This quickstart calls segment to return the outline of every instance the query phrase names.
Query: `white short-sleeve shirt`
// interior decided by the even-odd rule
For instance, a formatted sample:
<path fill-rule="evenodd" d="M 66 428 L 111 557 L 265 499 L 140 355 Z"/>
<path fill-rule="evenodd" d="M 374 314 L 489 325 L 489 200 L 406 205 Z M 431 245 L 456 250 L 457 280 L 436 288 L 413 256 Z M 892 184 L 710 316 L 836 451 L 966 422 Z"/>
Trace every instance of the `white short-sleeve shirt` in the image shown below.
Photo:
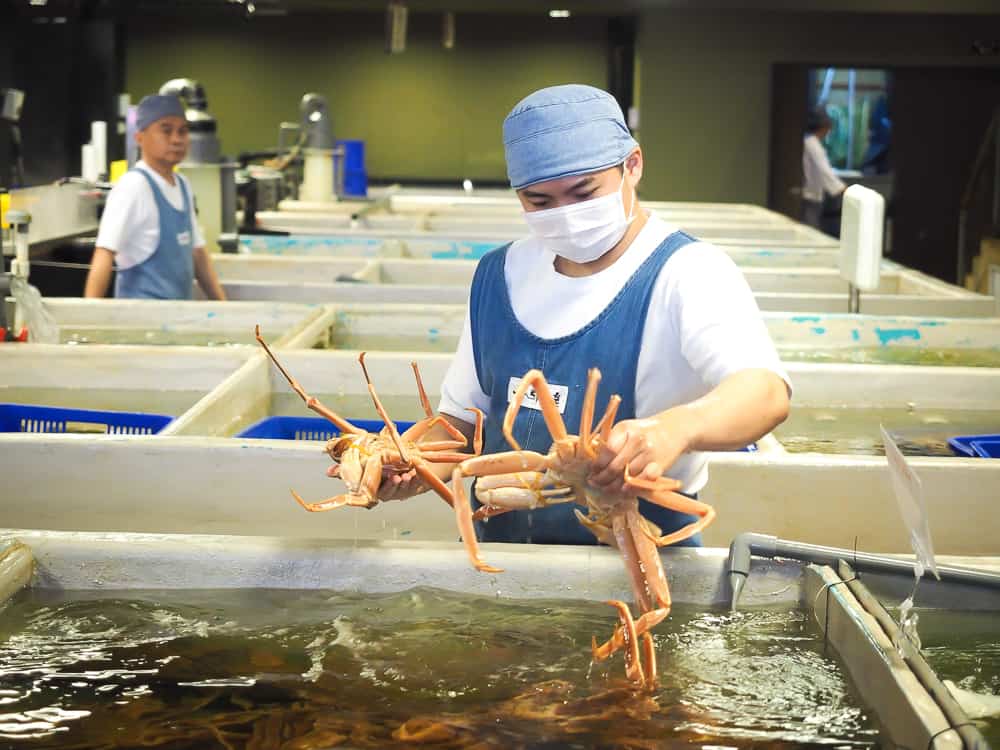
<path fill-rule="evenodd" d="M 114 252 L 116 265 L 121 269 L 133 267 L 143 262 L 153 255 L 159 243 L 159 214 L 153 192 L 147 180 L 134 170 L 130 170 L 119 179 L 109 193 L 99 228 L 96 246 L 105 248 Z M 190 200 L 189 210 L 194 231 L 194 248 L 206 245 L 194 209 L 194 195 L 189 182 L 182 174 L 174 173 L 175 181 L 173 185 L 141 160 L 136 163 L 136 169 L 141 169 L 151 176 L 169 203 L 178 210 L 183 210 L 184 203 L 180 185 L 183 180 Z"/>
<path fill-rule="evenodd" d="M 741 271 L 727 254 L 710 243 L 693 242 L 677 250 L 665 263 L 655 283 L 642 336 L 642 345 L 637 368 L 635 402 L 637 419 L 701 398 L 731 374 L 747 369 L 768 369 L 790 384 L 751 291 Z M 608 268 L 590 276 L 575 278 L 559 274 L 554 267 L 555 256 L 532 237 L 513 242 L 506 255 L 505 278 L 515 316 L 528 330 L 539 337 L 551 339 L 573 334 L 600 314 L 649 255 L 677 228 L 652 215 L 623 256 Z M 489 399 L 479 384 L 474 360 L 468 311 L 457 350 L 442 385 L 439 411 L 468 422 L 470 405 L 489 413 Z M 695 452 L 683 455 L 666 475 L 682 481 L 684 492 L 698 492 L 707 481 L 707 455 Z"/>
<path fill-rule="evenodd" d="M 845 189 L 846 185 L 835 173 L 823 144 L 815 134 L 810 134 L 803 139 L 803 167 L 804 183 L 802 191 L 802 197 L 807 200 L 815 202 L 822 202 L 825 194 L 836 195 Z"/>

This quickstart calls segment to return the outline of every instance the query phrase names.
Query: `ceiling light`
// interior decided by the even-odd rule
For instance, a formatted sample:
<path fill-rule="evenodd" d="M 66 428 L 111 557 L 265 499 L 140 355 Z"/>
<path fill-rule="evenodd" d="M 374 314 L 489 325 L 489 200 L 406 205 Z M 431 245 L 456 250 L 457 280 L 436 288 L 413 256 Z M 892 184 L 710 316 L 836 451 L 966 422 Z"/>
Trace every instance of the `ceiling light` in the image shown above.
<path fill-rule="evenodd" d="M 47 0 L 30 0 L 29 5 L 39 7 L 43 7 L 47 4 Z"/>
<path fill-rule="evenodd" d="M 389 0 L 386 11 L 386 51 L 391 54 L 397 54 L 405 51 L 406 43 L 408 10 L 404 0 Z"/>
<path fill-rule="evenodd" d="M 442 46 L 446 49 L 453 49 L 455 44 L 455 14 L 451 11 L 446 11 L 443 17 L 442 38 Z"/>
<path fill-rule="evenodd" d="M 569 9 L 553 9 L 549 11 L 549 18 L 557 18 L 561 19 L 568 18 L 572 15 Z"/>

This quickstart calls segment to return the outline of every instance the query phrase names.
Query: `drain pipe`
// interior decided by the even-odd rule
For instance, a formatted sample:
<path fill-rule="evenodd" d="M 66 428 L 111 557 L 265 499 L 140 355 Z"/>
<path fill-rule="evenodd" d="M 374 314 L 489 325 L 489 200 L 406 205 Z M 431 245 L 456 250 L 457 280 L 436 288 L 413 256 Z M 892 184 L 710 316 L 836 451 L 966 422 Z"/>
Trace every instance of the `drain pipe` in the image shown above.
<path fill-rule="evenodd" d="M 829 566 L 835 570 L 840 560 L 850 561 L 854 569 L 865 572 L 894 573 L 914 577 L 916 564 L 908 560 L 838 548 L 820 546 L 785 540 L 770 535 L 748 532 L 737 536 L 731 543 L 727 567 L 732 593 L 731 607 L 734 612 L 749 573 L 752 556 L 774 558 L 778 557 Z M 972 569 L 949 566 L 938 566 L 939 579 L 944 582 L 962 583 L 1000 590 L 1000 574 Z"/>

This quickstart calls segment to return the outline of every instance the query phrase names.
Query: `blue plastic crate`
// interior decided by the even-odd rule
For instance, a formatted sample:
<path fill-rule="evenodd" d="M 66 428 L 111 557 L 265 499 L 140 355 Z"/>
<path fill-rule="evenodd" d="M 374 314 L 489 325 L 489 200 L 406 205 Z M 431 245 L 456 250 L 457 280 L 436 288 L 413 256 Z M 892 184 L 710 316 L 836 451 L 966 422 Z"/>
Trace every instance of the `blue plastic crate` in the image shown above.
<path fill-rule="evenodd" d="M 996 439 L 975 440 L 971 441 L 971 445 L 977 456 L 987 458 L 1000 458 L 1000 438 Z"/>
<path fill-rule="evenodd" d="M 982 434 L 978 435 L 956 436 L 948 439 L 948 444 L 957 455 L 968 457 L 979 457 L 1000 458 L 1000 434 Z"/>
<path fill-rule="evenodd" d="M 146 435 L 157 434 L 174 418 L 167 415 L 65 408 L 6 403 L 0 405 L 0 432 L 57 433 L 100 433 L 126 435 Z"/>
<path fill-rule="evenodd" d="M 242 438 L 259 438 L 293 440 L 309 440 L 326 441 L 340 434 L 336 426 L 323 417 L 272 416 L 263 419 L 236 435 Z M 350 423 L 369 432 L 380 432 L 385 426 L 381 420 L 369 420 L 349 419 Z M 396 420 L 395 424 L 400 434 L 412 426 L 414 422 Z"/>

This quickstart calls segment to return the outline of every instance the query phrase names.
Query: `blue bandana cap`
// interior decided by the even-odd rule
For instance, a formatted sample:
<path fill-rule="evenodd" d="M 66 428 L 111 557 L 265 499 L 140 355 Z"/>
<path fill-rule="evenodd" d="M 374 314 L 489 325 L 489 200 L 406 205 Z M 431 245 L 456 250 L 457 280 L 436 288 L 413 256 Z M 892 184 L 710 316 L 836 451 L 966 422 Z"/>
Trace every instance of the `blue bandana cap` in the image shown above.
<path fill-rule="evenodd" d="M 178 96 L 157 94 L 144 97 L 140 102 L 137 108 L 136 121 L 137 130 L 142 131 L 159 119 L 170 116 L 175 116 L 185 119 L 185 113 L 184 108 Z"/>
<path fill-rule="evenodd" d="M 568 176 L 594 172 L 621 164 L 638 145 L 628 130 L 622 111 L 616 100 L 608 92 L 586 85 L 570 84 L 541 89 L 526 97 L 514 107 L 503 123 L 503 136 L 508 177 L 515 190 L 538 183 Z"/>

